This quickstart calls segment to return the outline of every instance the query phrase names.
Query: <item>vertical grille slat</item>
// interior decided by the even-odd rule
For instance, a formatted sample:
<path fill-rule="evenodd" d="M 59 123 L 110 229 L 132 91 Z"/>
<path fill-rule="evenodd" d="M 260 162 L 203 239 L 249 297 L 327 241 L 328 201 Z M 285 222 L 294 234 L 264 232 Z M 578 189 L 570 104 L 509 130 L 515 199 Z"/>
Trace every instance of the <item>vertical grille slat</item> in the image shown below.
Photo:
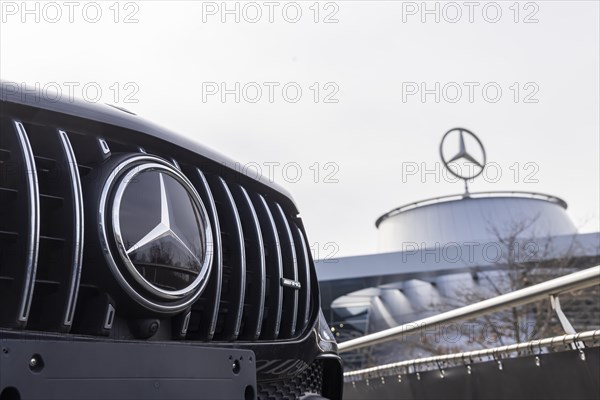
<path fill-rule="evenodd" d="M 208 180 L 214 195 L 221 226 L 222 244 L 224 249 L 223 258 L 223 286 L 221 295 L 220 314 L 222 328 L 217 327 L 215 338 L 219 340 L 236 340 L 239 334 L 242 320 L 245 295 L 246 277 L 246 266 L 244 237 L 242 225 L 236 204 L 228 185 L 221 177 L 211 177 Z"/>
<path fill-rule="evenodd" d="M 283 270 L 284 274 L 283 278 L 298 281 L 298 268 L 294 241 L 288 221 L 282 208 L 278 203 L 271 203 L 272 210 L 279 235 L 282 250 Z M 294 288 L 284 287 L 283 305 L 282 326 L 280 333 L 285 338 L 291 338 L 295 335 L 298 310 L 298 290 Z"/>
<path fill-rule="evenodd" d="M 265 256 L 263 240 L 261 228 L 255 209 L 247 192 L 242 186 L 235 185 L 234 196 L 237 200 L 238 209 L 240 212 L 242 224 L 246 242 L 246 268 L 247 272 L 246 287 L 246 309 L 244 313 L 244 327 L 241 335 L 241 339 L 252 340 L 258 339 L 261 333 L 265 302 L 266 290 L 266 273 Z"/>
<path fill-rule="evenodd" d="M 36 166 L 33 152 L 24 127 L 21 122 L 15 120 L 14 123 L 23 157 L 27 180 L 28 205 L 29 217 L 26 260 L 24 271 L 25 273 L 22 298 L 19 308 L 19 321 L 25 323 L 27 322 L 33 297 L 38 258 L 40 229 L 40 216 L 39 191 Z"/>
<path fill-rule="evenodd" d="M 310 268 L 310 261 L 306 241 L 300 228 L 295 224 L 293 224 L 292 230 L 298 253 L 297 259 L 298 263 L 299 282 L 301 283 L 300 296 L 299 294 L 298 330 L 301 332 L 307 328 L 310 316 L 311 285 Z"/>
<path fill-rule="evenodd" d="M 81 274 L 84 243 L 84 208 L 81 181 L 76 157 L 68 137 L 65 131 L 58 130 L 58 133 L 64 154 L 69 176 L 69 181 L 71 185 L 72 210 L 73 216 L 72 227 L 73 231 L 72 235 L 71 274 L 68 289 L 68 297 L 63 320 L 63 325 L 70 327 L 73 321 Z"/>
<path fill-rule="evenodd" d="M 39 193 L 37 174 L 33 152 L 24 127 L 21 122 L 15 120 L 14 123 L 23 156 L 24 163 L 27 179 L 28 204 L 29 216 L 27 247 L 23 293 L 19 310 L 19 321 L 26 323 L 28 318 L 33 296 L 37 266 L 39 246 L 40 226 L 40 216 Z"/>
<path fill-rule="evenodd" d="M 10 159 L 3 163 L 2 182 L 9 190 L 14 189 L 12 202 L 3 203 L 3 208 L 7 203 L 12 204 L 15 208 L 4 209 L 3 222 L 9 224 L 14 215 L 10 215 L 11 210 L 17 216 L 14 225 L 6 233 L 15 239 L 12 255 L 8 245 L 3 251 L 2 259 L 8 258 L 6 265 L 0 265 L 0 276 L 5 282 L 6 286 L 0 290 L 0 320 L 7 322 L 12 325 L 24 327 L 28 321 L 32 302 L 36 276 L 40 237 L 40 202 L 38 181 L 34 155 L 24 126 L 21 121 L 15 120 L 9 122 L 3 119 L 1 128 L 2 136 L 0 147 L 7 147 L 6 151 L 10 151 Z M 11 309 L 13 304 L 18 304 L 17 310 Z M 25 218 L 18 220 L 19 216 Z"/>
<path fill-rule="evenodd" d="M 84 224 L 82 187 L 76 158 L 67 133 L 59 129 L 27 121 L 23 122 L 36 163 L 40 209 L 38 261 L 36 271 L 36 289 L 32 299 L 28 324 L 29 329 L 50 331 L 69 332 L 72 326 L 79 289 L 82 265 Z"/>
<path fill-rule="evenodd" d="M 193 312 L 199 312 L 199 318 L 195 326 L 190 325 L 188 332 L 188 337 L 193 338 L 198 338 L 204 340 L 212 340 L 216 329 L 219 312 L 219 305 L 221 298 L 223 261 L 219 216 L 211 189 L 205 176 L 199 168 L 193 168 L 192 172 L 188 172 L 188 176 L 195 185 L 206 207 L 212 225 L 213 233 L 213 264 L 210 279 L 210 283 L 205 290 L 200 300 L 193 308 Z M 197 309 L 201 307 L 201 311 Z"/>
<path fill-rule="evenodd" d="M 251 198 L 254 204 L 255 209 L 260 220 L 264 222 L 262 226 L 263 242 L 265 250 L 268 285 L 268 296 L 265 300 L 265 307 L 268 311 L 263 317 L 263 328 L 261 334 L 261 338 L 266 339 L 278 339 L 280 330 L 282 315 L 283 293 L 283 288 L 280 283 L 283 276 L 283 270 L 282 257 L 280 243 L 276 225 L 272 214 L 264 197 L 259 194 L 253 193 Z"/>

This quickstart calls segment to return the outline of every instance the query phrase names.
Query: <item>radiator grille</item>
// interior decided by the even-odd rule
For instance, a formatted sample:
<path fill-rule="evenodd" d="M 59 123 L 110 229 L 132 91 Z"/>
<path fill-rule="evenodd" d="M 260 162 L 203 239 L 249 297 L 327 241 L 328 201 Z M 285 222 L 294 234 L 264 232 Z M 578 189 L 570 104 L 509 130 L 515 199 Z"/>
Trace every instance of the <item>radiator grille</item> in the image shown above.
<path fill-rule="evenodd" d="M 200 195 L 212 224 L 214 243 L 213 266 L 207 287 L 191 308 L 184 339 L 206 341 L 230 341 L 285 340 L 300 336 L 309 325 L 313 308 L 318 300 L 311 290 L 312 266 L 305 235 L 294 210 L 288 212 L 266 192 L 262 192 L 257 185 L 245 186 L 242 180 L 219 174 L 217 169 L 208 167 L 204 160 L 195 162 L 193 153 L 175 160 L 171 155 L 153 151 L 151 138 L 139 143 L 116 140 L 114 136 L 66 130 L 62 127 L 33 122 L 4 115 L 1 120 L 0 153 L 0 207 L 3 213 L 0 223 L 0 327 L 62 332 L 77 332 L 82 320 L 97 319 L 105 334 L 109 334 L 115 314 L 120 314 L 112 303 L 102 304 L 103 291 L 92 282 L 81 284 L 80 278 L 86 267 L 83 247 L 85 211 L 84 202 L 89 200 L 82 180 L 92 180 L 97 165 L 119 153 L 147 153 L 162 157 L 182 171 L 194 185 Z M 282 285 L 283 278 L 300 282 L 300 289 Z"/>
<path fill-rule="evenodd" d="M 270 382 L 258 382 L 258 400 L 295 400 L 307 395 L 321 395 L 323 392 L 323 368 L 322 361 L 318 360 L 310 365 L 307 369 L 295 377 L 285 380 Z"/>

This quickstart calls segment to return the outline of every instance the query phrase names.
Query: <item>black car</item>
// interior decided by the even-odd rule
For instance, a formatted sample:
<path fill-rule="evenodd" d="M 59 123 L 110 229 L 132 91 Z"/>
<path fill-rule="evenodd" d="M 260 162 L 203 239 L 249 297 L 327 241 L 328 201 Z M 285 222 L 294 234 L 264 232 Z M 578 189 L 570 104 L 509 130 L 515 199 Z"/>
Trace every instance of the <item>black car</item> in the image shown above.
<path fill-rule="evenodd" d="M 335 342 L 320 310 L 318 284 L 306 234 L 295 203 L 286 191 L 269 182 L 242 174 L 231 160 L 119 108 L 51 97 L 13 82 L 0 82 L 0 399 L 341 399 L 342 369 Z"/>

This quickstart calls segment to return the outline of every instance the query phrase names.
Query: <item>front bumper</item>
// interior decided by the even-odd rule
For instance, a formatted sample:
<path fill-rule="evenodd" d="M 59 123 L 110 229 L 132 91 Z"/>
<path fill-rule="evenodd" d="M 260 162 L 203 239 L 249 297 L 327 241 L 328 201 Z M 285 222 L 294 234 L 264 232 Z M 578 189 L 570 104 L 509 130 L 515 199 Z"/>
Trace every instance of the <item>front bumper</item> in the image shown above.
<path fill-rule="evenodd" d="M 153 399 L 254 399 L 257 392 L 255 357 L 251 350 L 192 346 L 175 343 L 168 344 L 94 341 L 34 340 L 0 338 L 0 393 L 7 398 L 58 400 L 108 399 L 130 400 Z"/>
<path fill-rule="evenodd" d="M 205 399 L 239 399 L 278 400 L 301 399 L 308 395 L 319 395 L 331 400 L 341 400 L 343 387 L 341 358 L 332 349 L 322 350 L 327 344 L 315 328 L 302 342 L 246 344 L 233 346 L 224 343 L 220 345 L 181 341 L 173 342 L 116 340 L 90 337 L 5 330 L 0 330 L 0 399 L 71 400 Z M 317 347 L 313 343 L 315 336 L 319 338 Z"/>

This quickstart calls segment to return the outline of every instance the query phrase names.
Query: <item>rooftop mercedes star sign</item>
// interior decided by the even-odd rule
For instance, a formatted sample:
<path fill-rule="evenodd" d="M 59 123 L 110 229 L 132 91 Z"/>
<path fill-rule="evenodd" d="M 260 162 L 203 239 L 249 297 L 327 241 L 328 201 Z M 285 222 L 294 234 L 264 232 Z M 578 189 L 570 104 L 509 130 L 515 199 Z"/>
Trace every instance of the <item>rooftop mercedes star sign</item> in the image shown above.
<path fill-rule="evenodd" d="M 140 303 L 149 308 L 162 311 L 176 311 L 188 305 L 199 296 L 207 282 L 212 262 L 212 234 L 210 222 L 203 203 L 193 185 L 181 171 L 162 159 L 148 155 L 137 156 L 127 159 L 118 165 L 108 179 L 102 196 L 101 211 L 106 210 L 106 227 L 112 227 L 112 231 L 104 232 L 107 244 L 109 264 L 122 288 Z M 110 240 L 111 232 L 114 241 Z"/>
<path fill-rule="evenodd" d="M 486 155 L 485 150 L 481 142 L 477 136 L 469 130 L 462 128 L 454 128 L 445 133 L 440 144 L 440 155 L 446 169 L 453 175 L 466 181 L 474 178 L 478 176 L 483 172 L 486 162 Z M 458 150 L 450 157 L 446 157 L 450 152 L 447 148 L 447 139 L 454 136 L 453 142 L 458 144 Z M 479 149 L 476 153 L 468 150 L 465 141 L 465 134 L 473 139 L 472 144 L 478 145 Z"/>

